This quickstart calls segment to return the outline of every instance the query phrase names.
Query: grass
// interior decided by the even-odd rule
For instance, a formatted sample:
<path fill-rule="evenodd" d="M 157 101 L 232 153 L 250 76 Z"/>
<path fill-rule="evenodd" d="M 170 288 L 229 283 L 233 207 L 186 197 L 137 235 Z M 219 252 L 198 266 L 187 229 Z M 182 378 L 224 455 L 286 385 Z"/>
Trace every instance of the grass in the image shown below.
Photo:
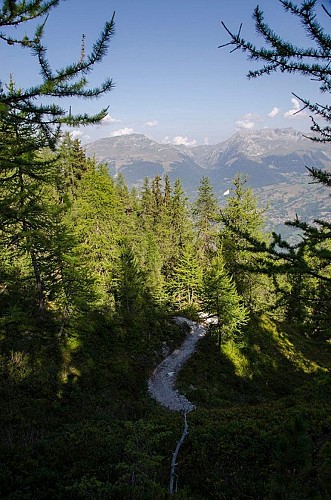
<path fill-rule="evenodd" d="M 327 376 L 331 361 L 330 347 L 324 342 L 312 341 L 302 336 L 301 332 L 285 328 L 279 323 L 265 315 L 260 318 L 254 318 L 245 329 L 239 342 L 234 339 L 228 339 L 224 341 L 220 353 L 212 334 L 207 335 L 200 343 L 198 351 L 189 363 L 185 365 L 179 376 L 178 385 L 194 403 L 211 408 L 228 406 L 232 404 L 250 404 L 273 400 L 293 394 L 298 390 L 316 384 L 319 379 Z"/>
<path fill-rule="evenodd" d="M 55 328 L 35 331 L 33 325 L 12 324 L 10 332 L 3 329 L 1 342 L 0 389 L 3 402 L 0 411 L 0 453 L 3 459 L 0 469 L 0 498 L 119 498 L 166 499 L 171 456 L 182 430 L 182 416 L 162 408 L 147 396 L 146 380 L 157 363 L 161 361 L 163 341 L 172 350 L 181 344 L 184 333 L 166 317 L 146 321 L 137 328 L 102 322 L 100 318 L 93 316 L 79 323 L 67 338 L 58 339 Z M 178 468 L 179 480 L 179 498 L 191 499 L 212 498 L 267 498 L 271 490 L 286 482 L 293 498 L 327 498 L 328 491 L 327 456 L 328 437 L 331 433 L 330 408 L 328 397 L 330 354 L 327 344 L 309 341 L 298 330 L 286 328 L 267 316 L 253 319 L 239 341 L 227 340 L 219 353 L 214 336 L 208 335 L 199 342 L 197 351 L 180 372 L 178 386 L 198 407 L 197 411 L 189 414 L 189 438 L 180 451 Z M 289 478 L 284 473 L 280 459 L 274 454 L 279 442 L 287 438 L 287 424 L 300 416 L 307 422 L 307 429 L 299 432 L 297 441 L 308 442 L 307 468 L 299 469 L 291 465 Z"/>

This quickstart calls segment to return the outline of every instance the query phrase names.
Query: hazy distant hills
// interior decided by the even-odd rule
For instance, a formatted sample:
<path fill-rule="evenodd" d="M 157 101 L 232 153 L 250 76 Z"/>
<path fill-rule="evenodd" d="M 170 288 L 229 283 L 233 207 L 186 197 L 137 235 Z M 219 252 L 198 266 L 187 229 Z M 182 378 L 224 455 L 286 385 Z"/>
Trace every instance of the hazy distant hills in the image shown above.
<path fill-rule="evenodd" d="M 86 151 L 89 156 L 95 156 L 97 160 L 107 164 L 110 172 L 114 174 L 121 171 L 130 185 L 140 185 L 146 176 L 151 177 L 167 173 L 173 181 L 180 176 L 186 190 L 190 193 L 194 192 L 203 175 L 208 175 L 214 183 L 216 190 L 229 183 L 237 172 L 242 172 L 247 175 L 249 184 L 253 187 L 259 187 L 284 182 L 288 176 L 293 174 L 302 175 L 306 174 L 305 165 L 331 169 L 331 146 L 311 141 L 292 128 L 287 129 L 265 129 L 257 131 L 238 132 L 226 141 L 215 145 L 201 146 L 192 148 L 158 143 L 141 134 L 126 135 L 101 139 L 86 145 Z"/>
<path fill-rule="evenodd" d="M 180 178 L 187 193 L 193 198 L 202 176 L 208 176 L 214 185 L 215 193 L 222 199 L 223 194 L 231 185 L 231 181 L 238 171 L 248 176 L 248 184 L 254 189 L 262 203 L 268 201 L 270 205 L 270 215 L 274 224 L 290 217 L 293 212 L 308 218 L 318 217 L 322 214 L 327 217 L 331 215 L 330 197 L 327 189 L 314 185 L 309 185 L 305 165 L 312 167 L 331 169 L 331 145 L 311 141 L 301 133 L 291 128 L 285 129 L 264 129 L 256 131 L 245 131 L 236 133 L 226 141 L 213 145 L 208 145 L 189 148 L 183 145 L 179 146 L 158 143 L 141 134 L 134 134 L 100 139 L 85 146 L 87 156 L 94 156 L 99 162 L 106 163 L 112 176 L 121 171 L 130 186 L 141 185 L 145 177 L 168 174 L 171 181 Z"/>
<path fill-rule="evenodd" d="M 145 177 L 153 177 L 167 173 L 172 181 L 178 178 L 182 179 L 184 188 L 190 193 L 195 190 L 204 172 L 204 170 L 196 160 L 190 149 L 184 146 L 174 146 L 170 144 L 160 144 L 152 140 L 141 134 L 132 134 L 115 137 L 101 139 L 85 146 L 87 155 L 91 156 L 95 155 L 97 160 L 107 164 L 111 174 L 122 173 L 130 186 L 142 184 Z"/>

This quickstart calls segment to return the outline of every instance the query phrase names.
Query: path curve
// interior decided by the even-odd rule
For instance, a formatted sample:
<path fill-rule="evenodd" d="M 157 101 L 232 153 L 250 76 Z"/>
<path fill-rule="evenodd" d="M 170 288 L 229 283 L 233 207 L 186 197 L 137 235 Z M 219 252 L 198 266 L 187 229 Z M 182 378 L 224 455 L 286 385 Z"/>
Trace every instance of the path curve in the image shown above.
<path fill-rule="evenodd" d="M 186 324 L 191 328 L 180 348 L 175 350 L 160 363 L 154 371 L 148 382 L 148 392 L 156 401 L 170 410 L 182 412 L 186 413 L 196 408 L 185 396 L 180 394 L 174 387 L 177 374 L 185 362 L 192 354 L 198 341 L 206 335 L 206 328 L 202 325 L 180 316 L 174 318 L 176 323 L 180 325 Z"/>

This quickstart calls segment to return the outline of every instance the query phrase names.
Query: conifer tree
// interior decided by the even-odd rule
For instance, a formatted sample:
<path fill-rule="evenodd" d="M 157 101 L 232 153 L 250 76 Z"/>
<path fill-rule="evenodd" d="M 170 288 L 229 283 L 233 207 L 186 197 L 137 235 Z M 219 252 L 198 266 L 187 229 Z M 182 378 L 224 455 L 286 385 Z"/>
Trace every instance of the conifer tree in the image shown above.
<path fill-rule="evenodd" d="M 219 234 L 221 247 L 229 274 L 232 276 L 238 292 L 242 297 L 246 306 L 251 307 L 258 302 L 258 282 L 260 281 L 253 272 L 255 263 L 252 255 L 246 248 L 247 244 L 243 233 L 248 234 L 257 238 L 263 241 L 263 210 L 258 208 L 256 196 L 255 198 L 250 187 L 246 185 L 247 179 L 239 174 L 237 174 L 233 181 L 233 188 L 231 188 L 225 207 L 221 209 L 221 225 Z M 265 287 L 266 283 L 262 285 Z"/>
<path fill-rule="evenodd" d="M 221 46 L 232 46 L 245 52 L 251 60 L 262 61 L 263 65 L 260 69 L 250 71 L 247 77 L 252 78 L 278 71 L 285 73 L 298 73 L 319 83 L 320 92 L 326 94 L 331 92 L 331 72 L 330 68 L 331 38 L 318 20 L 316 0 L 307 0 L 298 5 L 288 0 L 279 0 L 284 9 L 299 20 L 306 33 L 307 37 L 314 44 L 307 47 L 298 47 L 293 43 L 283 39 L 265 22 L 263 13 L 259 7 L 255 8 L 254 15 L 256 31 L 263 39 L 266 45 L 260 48 L 243 38 L 240 29 L 237 34 L 231 31 L 223 24 L 231 41 Z M 310 320 L 315 323 L 313 319 L 319 317 L 314 312 L 326 311 L 330 306 L 331 285 L 330 254 L 331 222 L 316 219 L 312 225 L 297 219 L 286 224 L 301 231 L 301 242 L 291 245 L 279 235 L 273 233 L 273 240 L 270 245 L 259 242 L 246 233 L 247 240 L 251 243 L 253 252 L 264 251 L 266 258 L 256 260 L 266 273 L 281 273 L 296 277 L 289 298 L 301 291 L 297 300 L 309 300 Z M 308 99 L 294 94 L 301 102 L 303 107 L 312 113 L 312 125 L 311 130 L 318 134 L 313 136 L 312 140 L 323 142 L 331 140 L 331 130 L 329 124 L 331 120 L 331 108 L 328 104 L 324 105 L 312 102 Z M 327 186 L 331 185 L 329 172 L 308 166 L 308 171 L 315 180 Z M 331 16 L 325 6 L 321 6 L 328 21 Z M 312 328 L 316 331 L 325 323 L 324 319 Z M 323 289 L 324 299 L 315 291 Z M 328 329 L 324 328 L 322 335 L 327 336 Z M 325 124 L 321 125 L 320 118 Z"/>
<path fill-rule="evenodd" d="M 151 227 L 152 222 L 153 210 L 153 206 L 152 193 L 149 178 L 145 177 L 143 185 L 141 192 L 141 218 L 142 222 L 145 227 Z"/>
<path fill-rule="evenodd" d="M 212 258 L 210 267 L 204 271 L 203 282 L 201 293 L 201 301 L 203 305 L 203 309 L 210 315 L 217 319 L 218 327 L 218 344 L 221 348 L 222 338 L 227 337 L 233 337 L 247 321 L 247 312 L 242 302 L 240 295 L 237 293 L 235 285 L 225 268 L 225 263 L 221 251 L 217 251 L 219 252 Z"/>
<path fill-rule="evenodd" d="M 53 8 L 59 5 L 59 0 L 32 0 L 28 1 L 23 0 L 14 2 L 4 1 L 0 11 L 0 39 L 16 49 L 29 50 L 39 63 L 41 81 L 30 88 L 22 89 L 14 89 L 7 86 L 2 81 L 0 88 L 0 112 L 3 117 L 10 117 L 12 113 L 20 113 L 21 119 L 37 125 L 44 146 L 55 147 L 61 131 L 61 124 L 74 125 L 96 123 L 102 119 L 107 113 L 106 109 L 92 116 L 85 114 L 73 115 L 57 103 L 60 99 L 74 97 L 89 99 L 97 97 L 113 88 L 112 79 L 106 79 L 100 86 L 93 88 L 88 88 L 87 76 L 97 63 L 101 62 L 106 54 L 110 41 L 114 33 L 114 15 L 105 24 L 100 36 L 96 41 L 90 54 L 67 66 L 56 70 L 52 69 L 51 64 L 47 57 L 47 50 L 43 43 L 44 32 L 47 26 L 47 17 Z M 27 34 L 14 38 L 11 34 L 11 28 L 21 26 L 28 28 L 28 22 L 40 19 L 43 18 L 31 36 Z M 43 98 L 49 98 L 57 102 L 49 104 Z"/>
<path fill-rule="evenodd" d="M 193 205 L 192 210 L 195 227 L 197 234 L 197 245 L 200 256 L 202 260 L 208 261 L 217 250 L 217 241 L 219 217 L 219 206 L 213 190 L 212 186 L 208 177 L 202 177 L 198 190 L 198 195 Z"/>
<path fill-rule="evenodd" d="M 191 307 L 194 305 L 198 305 L 199 299 L 199 293 L 201 289 L 202 277 L 202 269 L 201 264 L 198 260 L 196 250 L 192 241 L 188 241 L 184 247 L 181 255 L 174 269 L 174 276 L 172 284 L 172 292 L 175 303 L 181 308 Z"/>
<path fill-rule="evenodd" d="M 169 206 L 169 205 L 171 201 L 171 186 L 169 176 L 166 174 L 164 177 L 164 205 Z"/>
<path fill-rule="evenodd" d="M 89 167 L 90 160 L 87 159 L 78 139 L 73 139 L 67 131 L 63 137 L 56 151 L 58 156 L 57 165 L 58 174 L 57 183 L 57 188 L 60 200 L 60 203 L 72 201 L 75 198 L 79 183 L 82 177 Z"/>
<path fill-rule="evenodd" d="M 190 217 L 188 199 L 183 190 L 181 182 L 178 178 L 174 184 L 170 204 L 166 207 L 167 233 L 168 246 L 167 249 L 167 258 L 164 260 L 163 271 L 167 284 L 171 290 L 173 280 L 176 279 L 175 272 L 176 265 L 181 261 L 187 245 L 193 244 L 193 229 Z"/>
<path fill-rule="evenodd" d="M 114 180 L 115 195 L 118 219 L 117 217 L 118 230 L 122 237 L 132 241 L 137 237 L 138 241 L 140 232 L 136 230 L 138 225 L 137 219 L 140 212 L 140 200 L 134 187 L 131 192 L 130 192 L 123 175 L 119 173 Z"/>
<path fill-rule="evenodd" d="M 145 235 L 146 241 L 146 250 L 144 268 L 146 277 L 145 280 L 145 286 L 150 295 L 156 303 L 161 304 L 165 301 L 167 296 L 165 288 L 165 281 L 162 273 L 163 257 L 160 251 L 159 246 L 154 236 L 150 231 Z"/>
<path fill-rule="evenodd" d="M 121 236 L 119 232 L 121 215 L 113 180 L 109 175 L 105 167 L 91 164 L 89 169 L 85 174 L 80 183 L 72 207 L 67 216 L 67 223 L 75 237 L 77 241 L 75 253 L 80 259 L 94 280 L 99 300 L 101 305 L 111 305 L 113 301 L 111 293 L 113 282 L 116 277 L 117 262 L 120 254 L 119 243 Z"/>
<path fill-rule="evenodd" d="M 0 89 L 0 139 L 1 143 L 0 176 L 2 190 L 1 207 L 1 225 L 3 252 L 14 249 L 19 253 L 29 255 L 31 270 L 34 276 L 38 299 L 38 306 L 41 313 L 45 310 L 45 302 L 54 287 L 47 283 L 52 275 L 58 281 L 58 259 L 69 247 L 59 249 L 60 242 L 69 241 L 66 237 L 61 238 L 61 217 L 58 211 L 64 211 L 64 206 L 58 207 L 64 200 L 64 192 L 70 192 L 63 179 L 63 166 L 51 159 L 46 158 L 41 152 L 45 147 L 55 148 L 61 133 L 61 125 L 84 125 L 97 122 L 106 115 L 106 109 L 94 115 L 73 115 L 58 104 L 61 99 L 71 97 L 94 98 L 112 89 L 112 83 L 109 78 L 97 88 L 88 88 L 87 76 L 95 65 L 103 59 L 114 31 L 114 16 L 105 25 L 100 37 L 95 43 L 90 54 L 63 68 L 56 70 L 52 70 L 43 41 L 47 17 L 51 10 L 59 4 L 59 0 L 41 1 L 4 1 L 0 9 L 0 41 L 7 43 L 15 50 L 29 50 L 36 59 L 40 69 L 41 81 L 30 88 L 20 88 L 15 86 L 11 78 L 9 83 L 1 82 Z M 13 27 L 25 27 L 27 34 L 29 22 L 42 19 L 32 35 L 12 37 Z M 80 175 L 77 170 L 68 176 L 73 186 Z M 55 186 L 61 191 L 60 200 L 56 200 Z M 76 153 L 80 154 L 78 147 L 75 143 Z"/>
<path fill-rule="evenodd" d="M 41 136 L 36 125 L 32 125 L 22 119 L 22 113 L 7 115 L 6 121 L 0 117 L 0 177 L 1 187 L 0 212 L 2 249 L 4 245 L 11 253 L 13 258 L 26 255 L 29 259 L 32 273 L 34 277 L 39 313 L 44 314 L 46 294 L 43 276 L 43 264 L 50 259 L 53 223 L 59 213 L 55 201 L 50 199 L 50 191 L 55 182 L 56 170 L 54 159 L 45 159 L 35 149 Z"/>
<path fill-rule="evenodd" d="M 113 287 L 117 317 L 127 333 L 135 331 L 140 337 L 141 333 L 140 329 L 144 321 L 150 310 L 154 308 L 154 303 L 150 294 L 146 286 L 146 273 L 142 270 L 134 252 L 131 247 L 130 242 L 123 240 L 120 244 L 120 250 L 119 267 L 116 279 L 114 280 Z"/>
<path fill-rule="evenodd" d="M 160 221 L 164 199 L 162 191 L 162 180 L 160 176 L 156 176 L 152 181 L 151 186 L 152 204 L 153 218 L 153 223 L 156 224 L 160 222 Z"/>
<path fill-rule="evenodd" d="M 310 42 L 309 46 L 299 47 L 289 40 L 285 40 L 280 36 L 265 22 L 263 12 L 258 5 L 254 11 L 253 16 L 256 32 L 265 42 L 265 46 L 259 47 L 241 36 L 242 24 L 237 33 L 232 31 L 222 22 L 223 26 L 230 37 L 230 41 L 219 47 L 234 46 L 234 51 L 238 49 L 245 53 L 251 61 L 261 61 L 264 65 L 259 69 L 249 71 L 247 77 L 253 78 L 279 71 L 283 73 L 296 73 L 318 82 L 321 93 L 331 93 L 331 75 L 330 62 L 331 38 L 323 26 L 322 21 L 318 21 L 318 0 L 303 0 L 300 5 L 288 0 L 278 0 L 285 12 L 289 13 L 298 20 L 305 32 L 307 38 Z M 303 108 L 308 109 L 312 114 L 312 131 L 319 133 L 313 140 L 322 141 L 331 140 L 331 130 L 329 124 L 331 120 L 331 108 L 328 104 L 324 105 L 312 102 L 307 98 L 292 94 L 302 102 Z M 330 180 L 330 176 L 326 173 L 322 174 L 319 169 L 310 169 L 313 176 L 324 175 L 326 180 Z M 321 6 L 325 16 L 324 20 L 329 21 L 331 15 L 325 6 Z M 327 125 L 322 125 L 317 122 L 319 118 Z"/>
<path fill-rule="evenodd" d="M 193 244 L 193 238 L 192 223 L 190 219 L 188 200 L 183 191 L 180 180 L 176 181 L 173 187 L 166 175 L 163 181 L 160 176 L 156 176 L 151 182 L 146 178 L 142 188 L 140 209 L 138 209 L 137 226 L 135 230 L 135 235 L 132 245 L 146 274 L 146 279 L 151 295 L 160 303 L 170 299 L 174 301 L 177 305 L 191 303 L 193 299 L 191 294 L 189 300 L 185 291 L 185 299 L 179 299 L 188 283 L 181 282 L 182 274 L 177 272 L 187 257 L 188 250 Z M 154 288 L 151 281 L 153 275 L 156 281 Z M 192 286 L 195 291 L 197 287 L 192 282 Z M 192 280 L 196 279 L 192 274 Z"/>
<path fill-rule="evenodd" d="M 171 222 L 171 226 L 173 229 L 174 247 L 179 250 L 183 245 L 192 235 L 192 226 L 190 218 L 189 204 L 188 199 L 183 189 L 182 184 L 180 179 L 177 179 L 174 184 L 172 197 L 171 198 L 170 210 L 172 215 Z"/>

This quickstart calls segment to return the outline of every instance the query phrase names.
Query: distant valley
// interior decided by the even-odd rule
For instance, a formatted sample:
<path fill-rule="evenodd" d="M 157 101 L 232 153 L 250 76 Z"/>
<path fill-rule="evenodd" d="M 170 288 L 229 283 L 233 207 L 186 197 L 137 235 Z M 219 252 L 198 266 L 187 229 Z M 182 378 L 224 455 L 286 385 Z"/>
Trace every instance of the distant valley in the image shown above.
<path fill-rule="evenodd" d="M 312 141 L 291 127 L 286 129 L 264 129 L 256 131 L 243 131 L 235 134 L 227 140 L 215 145 L 207 145 L 190 148 L 182 145 L 160 144 L 141 134 L 134 134 L 100 139 L 85 146 L 87 155 L 95 157 L 98 162 L 105 163 L 113 177 L 121 172 L 130 186 L 141 186 L 145 177 L 153 178 L 157 175 L 167 174 L 173 183 L 179 177 L 190 199 L 194 198 L 201 178 L 205 175 L 209 177 L 222 204 L 226 200 L 224 194 L 231 186 L 234 177 L 239 171 L 247 176 L 248 182 L 258 197 L 261 206 L 269 206 L 267 214 L 269 228 L 279 230 L 282 226 L 282 222 L 297 215 L 309 220 L 320 217 L 331 218 L 331 198 L 327 189 L 319 185 L 312 185 L 304 166 L 320 168 L 331 170 L 331 145 Z"/>

